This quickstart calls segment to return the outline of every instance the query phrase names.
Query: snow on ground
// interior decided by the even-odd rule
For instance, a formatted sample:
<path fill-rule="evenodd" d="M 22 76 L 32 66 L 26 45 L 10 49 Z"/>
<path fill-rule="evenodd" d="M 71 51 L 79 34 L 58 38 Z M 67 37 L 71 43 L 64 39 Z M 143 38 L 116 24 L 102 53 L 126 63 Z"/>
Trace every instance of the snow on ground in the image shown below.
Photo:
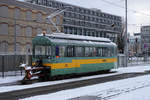
<path fill-rule="evenodd" d="M 58 84 L 70 82 L 76 81 L 85 80 L 93 78 L 104 77 L 109 76 L 116 75 L 124 73 L 137 72 L 143 72 L 147 70 L 150 70 L 150 66 L 148 65 L 145 65 L 141 66 L 127 67 L 115 69 L 111 70 L 113 71 L 117 71 L 116 73 L 106 74 L 91 76 L 77 78 L 62 80 L 55 81 L 43 82 L 37 83 L 26 85 L 21 85 L 5 86 L 0 86 L 0 93 L 2 92 L 6 92 L 16 90 L 18 90 L 30 88 L 44 86 Z M 22 78 L 21 76 L 18 76 L 14 77 L 7 77 L 3 79 L 4 78 L 0 78 L 0 84 L 3 83 L 13 82 L 19 80 L 23 79 Z"/>
<path fill-rule="evenodd" d="M 150 100 L 150 94 L 149 96 L 150 89 L 150 85 L 149 87 L 145 87 L 137 90 L 135 91 L 130 92 L 125 94 L 123 94 L 115 98 L 109 100 Z"/>
<path fill-rule="evenodd" d="M 119 73 L 108 74 L 98 75 L 86 77 L 77 78 L 62 80 L 55 81 L 43 82 L 37 83 L 26 85 L 20 85 L 6 86 L 0 86 L 0 94 L 2 92 L 6 92 L 15 90 L 19 90 L 24 89 L 37 87 L 51 85 L 59 84 L 64 83 L 77 81 L 90 79 L 93 78 L 103 77 L 115 75 L 120 74 L 122 73 L 117 72 Z M 8 81 L 6 80 L 5 80 L 6 82 Z M 1 81 L 1 77 L 0 79 Z"/>
<path fill-rule="evenodd" d="M 7 77 L 1 78 L 0 76 L 0 84 L 8 83 L 13 82 L 15 82 L 19 80 L 23 79 L 23 76 L 10 76 L 12 77 Z"/>
<path fill-rule="evenodd" d="M 135 77 L 137 78 L 132 78 L 116 81 L 99 84 L 85 87 L 69 90 L 62 91 L 54 93 L 47 95 L 42 95 L 30 98 L 26 98 L 32 100 L 34 99 L 38 100 L 42 100 L 48 98 L 52 98 L 55 100 L 64 100 L 75 97 L 81 96 L 92 95 L 96 97 L 100 97 L 100 96 L 104 95 L 103 97 L 108 96 L 105 94 L 109 94 L 110 92 L 113 94 L 118 93 L 123 94 L 122 92 L 120 93 L 120 91 L 124 91 L 123 92 L 130 90 L 134 89 L 138 86 L 142 86 L 146 84 L 150 85 L 150 81 L 147 81 L 150 79 L 150 75 L 145 75 L 147 76 Z M 106 74 L 91 76 L 87 77 L 83 77 L 70 79 L 54 81 L 44 82 L 27 85 L 23 85 L 5 86 L 0 86 L 0 92 L 4 92 L 16 90 L 31 88 L 36 87 L 50 85 L 65 83 L 70 82 L 76 81 L 89 79 L 92 78 L 104 77 L 114 75 L 125 73 L 136 72 L 142 72 L 150 70 L 150 65 L 143 65 L 141 66 L 127 67 L 115 69 L 111 70 L 113 71 L 117 71 L 116 73 Z M 0 84 L 2 83 L 13 82 L 21 79 L 23 77 L 7 77 L 5 78 L 0 78 Z M 135 85 L 130 85 L 133 84 Z M 118 88 L 121 87 L 123 88 Z M 118 92 L 113 92 L 116 91 Z M 138 100 L 137 98 L 136 100 Z"/>
<path fill-rule="evenodd" d="M 65 100 L 69 99 L 76 100 L 87 100 L 87 98 L 92 98 L 90 97 L 94 98 L 89 100 L 149 100 L 150 98 L 149 91 L 150 93 L 150 75 L 144 75 L 146 76 L 141 76 L 133 78 L 131 78 L 115 81 L 98 84 L 84 87 L 73 89 L 67 90 L 63 90 L 58 92 L 45 95 L 41 95 L 28 98 L 23 99 L 26 100 L 49 100 L 49 98 L 52 100 Z M 72 99 L 73 98 L 75 99 Z"/>
<path fill-rule="evenodd" d="M 126 73 L 139 72 L 143 72 L 149 70 L 150 70 L 150 64 L 146 64 L 148 65 L 140 65 L 138 66 L 139 65 L 135 66 L 130 67 L 132 66 L 128 67 L 124 67 L 116 69 L 111 70 L 114 71 L 116 71 L 120 73 Z"/>

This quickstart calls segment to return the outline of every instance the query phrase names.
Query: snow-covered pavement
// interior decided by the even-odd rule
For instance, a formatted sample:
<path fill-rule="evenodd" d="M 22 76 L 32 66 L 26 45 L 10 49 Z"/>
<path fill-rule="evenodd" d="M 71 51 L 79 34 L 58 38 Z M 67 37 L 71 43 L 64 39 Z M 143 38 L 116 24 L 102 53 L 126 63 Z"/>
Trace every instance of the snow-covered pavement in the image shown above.
<path fill-rule="evenodd" d="M 43 95 L 27 98 L 24 100 L 49 100 L 50 97 L 51 99 L 52 100 L 68 100 L 66 99 L 75 100 L 88 100 L 86 99 L 93 100 L 149 100 L 150 98 L 149 91 L 150 93 L 150 75 L 144 75 L 146 76 L 141 76 L 133 78 L 126 79 L 115 81 L 89 86 L 84 87 L 75 89 L 65 90 L 58 92 L 45 95 Z M 150 67 L 148 64 L 147 66 L 142 66 L 132 67 L 116 69 L 113 69 L 118 71 L 118 73 L 124 73 L 135 72 L 139 72 L 148 71 Z"/>
<path fill-rule="evenodd" d="M 49 100 L 50 97 L 51 99 L 52 100 L 65 100 L 69 99 L 74 100 L 84 100 L 88 99 L 85 97 L 92 98 L 89 100 L 148 100 L 150 99 L 150 96 L 149 94 L 150 90 L 148 90 L 150 87 L 150 80 L 148 80 L 150 77 L 150 75 L 144 75 L 146 76 L 141 76 L 139 77 L 126 79 L 110 82 L 100 84 L 89 86 L 84 87 L 75 89 L 67 90 L 65 90 L 58 92 L 45 95 L 43 95 L 27 98 L 24 100 Z M 143 99 L 144 98 L 149 98 L 149 99 Z M 128 97 L 124 96 L 127 95 L 128 95 Z M 136 95 L 138 92 L 138 96 Z M 134 95 L 131 94 L 133 93 Z M 134 98 L 137 97 L 139 98 Z M 73 98 L 75 99 L 70 99 Z M 140 99 L 141 97 L 142 99 Z M 143 96 L 144 94 L 144 97 Z M 84 99 L 85 98 L 87 99 Z M 119 99 L 116 99 L 117 98 Z M 133 98 L 135 99 L 132 99 Z"/>
<path fill-rule="evenodd" d="M 23 79 L 23 76 L 11 76 L 13 77 L 8 77 L 0 78 L 0 84 L 8 83 L 13 82 L 15 82 L 19 80 Z"/>
<path fill-rule="evenodd" d="M 67 90 L 62 91 L 45 95 L 42 95 L 29 98 L 26 98 L 26 100 L 49 100 L 49 98 L 51 98 L 50 100 L 63 100 L 75 98 L 74 100 L 88 100 L 83 98 L 90 97 L 100 99 L 106 99 L 106 98 L 111 100 L 150 100 L 148 99 L 130 99 L 130 96 L 136 97 L 135 94 L 140 92 L 141 91 L 147 91 L 146 93 L 145 93 L 141 92 L 140 94 L 145 96 L 145 98 L 149 95 L 147 95 L 150 91 L 150 75 L 144 75 L 146 76 L 141 76 L 133 78 L 126 79 L 115 81 L 103 83 L 95 85 L 88 86 L 80 88 L 73 89 Z M 142 66 L 127 67 L 125 68 L 114 69 L 111 71 L 117 71 L 116 73 L 99 75 L 78 78 L 70 79 L 55 81 L 46 82 L 38 83 L 27 85 L 20 85 L 8 86 L 4 86 L 0 87 L 0 92 L 5 92 L 10 91 L 23 89 L 36 87 L 50 85 L 58 84 L 63 83 L 71 82 L 75 81 L 84 80 L 92 78 L 102 77 L 120 74 L 125 73 L 130 73 L 139 72 L 150 71 L 150 65 L 144 65 Z M 9 82 L 14 81 L 15 76 L 11 81 L 11 78 L 6 78 L 4 79 L 0 78 L 0 84 L 3 83 L 7 83 L 9 79 Z M 128 99 L 124 99 L 125 97 L 123 96 L 128 95 Z M 19 77 L 18 80 L 22 78 L 20 77 Z M 134 95 L 131 95 L 132 92 Z M 122 98 L 123 97 L 123 99 L 119 99 Z M 138 96 L 140 96 L 139 94 Z M 91 98 L 90 100 L 92 100 Z M 94 98 L 93 100 L 95 100 Z M 137 91 L 139 92 L 136 92 Z M 150 96 L 149 97 L 150 99 Z M 78 96 L 78 99 L 77 98 Z"/>

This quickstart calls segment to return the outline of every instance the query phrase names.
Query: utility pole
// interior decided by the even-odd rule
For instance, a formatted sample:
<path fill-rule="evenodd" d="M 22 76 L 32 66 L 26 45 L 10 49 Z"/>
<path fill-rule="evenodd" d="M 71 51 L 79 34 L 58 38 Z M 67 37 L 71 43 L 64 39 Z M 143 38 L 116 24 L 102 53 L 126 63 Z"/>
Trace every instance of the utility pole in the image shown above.
<path fill-rule="evenodd" d="M 127 0 L 125 0 L 125 29 L 126 27 L 125 34 L 125 47 L 124 51 L 125 55 L 125 67 L 129 66 L 128 65 L 128 39 L 127 41 L 128 37 L 128 33 L 127 22 L 128 19 L 127 16 Z"/>
<path fill-rule="evenodd" d="M 14 25 L 15 23 L 14 28 L 14 64 L 15 74 L 16 76 L 16 18 L 14 18 Z"/>

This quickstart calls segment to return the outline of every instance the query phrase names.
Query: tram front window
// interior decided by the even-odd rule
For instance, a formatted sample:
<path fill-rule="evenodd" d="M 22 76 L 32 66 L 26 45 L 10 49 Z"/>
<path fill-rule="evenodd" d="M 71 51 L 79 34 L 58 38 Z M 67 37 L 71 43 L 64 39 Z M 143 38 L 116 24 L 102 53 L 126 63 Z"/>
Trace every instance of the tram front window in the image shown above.
<path fill-rule="evenodd" d="M 35 56 L 35 57 L 40 58 L 38 57 L 47 58 L 51 57 L 51 46 L 35 46 L 35 54 L 34 52 Z"/>

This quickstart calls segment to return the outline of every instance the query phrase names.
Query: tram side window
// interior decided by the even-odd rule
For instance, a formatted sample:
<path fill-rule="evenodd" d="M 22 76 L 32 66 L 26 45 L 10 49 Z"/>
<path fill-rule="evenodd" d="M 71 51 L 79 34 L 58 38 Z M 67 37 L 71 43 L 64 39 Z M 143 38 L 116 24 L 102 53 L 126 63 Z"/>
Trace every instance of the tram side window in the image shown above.
<path fill-rule="evenodd" d="M 37 46 L 39 45 L 35 46 L 35 47 L 34 51 L 35 49 L 34 53 L 36 56 L 41 55 L 44 57 L 45 56 L 51 56 L 51 46 Z"/>
<path fill-rule="evenodd" d="M 114 53 L 113 54 L 112 48 L 110 48 L 104 47 L 103 50 L 103 56 L 106 57 L 112 57 Z"/>
<path fill-rule="evenodd" d="M 97 55 L 97 48 L 94 47 L 93 50 L 93 56 L 96 57 Z"/>
<path fill-rule="evenodd" d="M 116 55 L 117 51 L 115 47 L 114 49 L 112 46 L 111 51 L 111 55 L 112 53 L 111 57 L 112 56 Z"/>
<path fill-rule="evenodd" d="M 59 56 L 59 46 L 56 46 L 55 51 L 55 55 L 58 56 Z"/>
<path fill-rule="evenodd" d="M 84 55 L 83 50 L 84 52 L 84 48 L 82 47 L 75 47 L 75 56 L 78 57 L 83 57 Z"/>
<path fill-rule="evenodd" d="M 55 49 L 55 55 L 58 57 L 64 57 L 65 55 L 65 46 L 56 46 Z"/>
<path fill-rule="evenodd" d="M 67 46 L 66 50 L 67 54 L 66 52 L 67 56 L 68 57 L 74 57 L 74 46 Z"/>
<path fill-rule="evenodd" d="M 97 56 L 102 57 L 103 55 L 103 49 L 101 48 L 97 48 Z"/>
<path fill-rule="evenodd" d="M 111 49 L 112 48 L 108 48 L 108 57 L 110 57 L 114 54 L 113 53 Z"/>
<path fill-rule="evenodd" d="M 46 51 L 46 54 L 44 55 L 49 55 L 47 56 L 51 55 L 51 46 L 47 46 L 45 47 Z"/>
<path fill-rule="evenodd" d="M 59 48 L 60 52 L 58 53 L 60 53 L 60 57 L 64 57 L 65 55 L 65 46 L 60 46 L 60 50 Z"/>
<path fill-rule="evenodd" d="M 98 49 L 97 47 L 97 56 L 102 57 L 110 57 L 111 56 L 111 52 L 110 48 L 103 47 L 99 47 Z"/>
<path fill-rule="evenodd" d="M 45 47 L 43 46 L 35 46 L 35 55 L 45 55 Z"/>
<path fill-rule="evenodd" d="M 108 48 L 104 47 L 102 49 L 103 54 L 102 52 L 103 57 L 108 57 L 109 56 L 108 52 Z"/>
<path fill-rule="evenodd" d="M 85 57 L 89 57 L 93 56 L 93 48 L 91 47 L 85 47 Z"/>

